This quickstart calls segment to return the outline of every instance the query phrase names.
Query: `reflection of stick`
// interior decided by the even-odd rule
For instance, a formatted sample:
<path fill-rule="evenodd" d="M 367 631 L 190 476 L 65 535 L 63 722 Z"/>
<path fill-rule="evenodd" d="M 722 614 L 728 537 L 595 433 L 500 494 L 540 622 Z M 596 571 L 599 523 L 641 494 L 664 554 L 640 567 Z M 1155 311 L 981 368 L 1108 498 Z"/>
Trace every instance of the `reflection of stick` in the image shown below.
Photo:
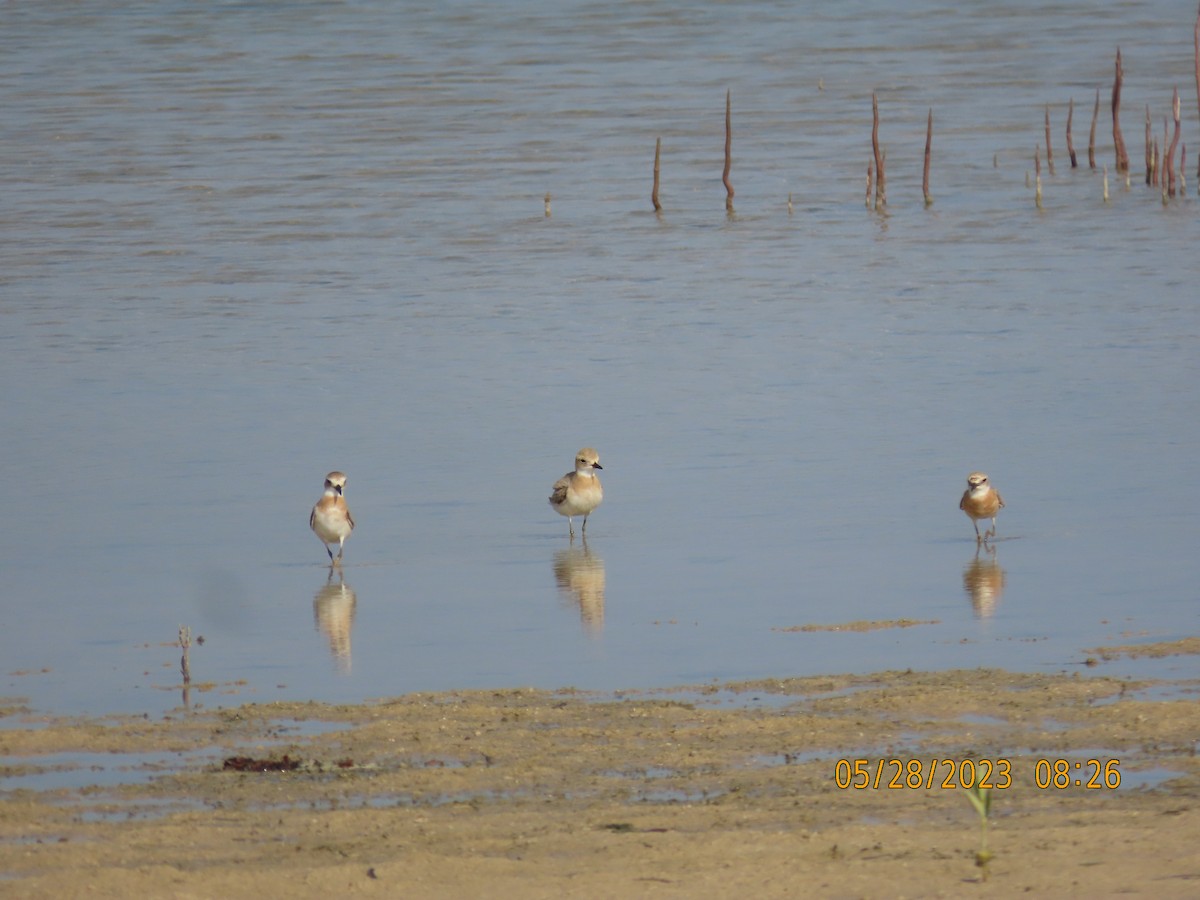
<path fill-rule="evenodd" d="M 872 101 L 873 124 L 872 133 L 872 143 L 876 172 L 875 209 L 886 206 L 886 179 L 884 161 L 880 148 L 878 138 L 879 118 L 878 103 L 876 93 L 872 92 Z"/>
<path fill-rule="evenodd" d="M 1050 121 L 1049 104 L 1046 104 L 1045 109 L 1044 125 L 1047 150 L 1047 165 L 1051 176 L 1055 173 L 1051 143 L 1051 130 Z"/>
<path fill-rule="evenodd" d="M 1100 104 L 1100 93 L 1099 88 L 1096 88 L 1095 102 L 1091 124 L 1089 139 L 1088 151 L 1089 165 L 1092 170 L 1096 169 L 1095 147 L 1098 116 Z"/>
<path fill-rule="evenodd" d="M 923 184 L 923 193 L 926 206 L 932 205 L 933 201 L 930 191 L 931 138 L 932 136 L 932 108 L 929 109 L 927 121 L 927 132 L 924 155 Z"/>
<path fill-rule="evenodd" d="M 725 159 L 722 180 L 727 191 L 726 210 L 732 210 L 732 201 L 735 193 L 730 181 L 731 161 L 731 92 L 727 89 L 725 124 Z"/>
<path fill-rule="evenodd" d="M 660 165 L 661 137 L 656 138 L 656 145 L 653 172 L 653 183 L 651 199 L 656 212 L 661 212 L 662 207 L 659 201 Z"/>
<path fill-rule="evenodd" d="M 1066 144 L 1072 168 L 1077 168 L 1077 158 L 1072 139 L 1073 103 L 1073 97 L 1070 98 L 1066 128 Z"/>
<path fill-rule="evenodd" d="M 1119 124 L 1120 94 L 1123 80 L 1123 69 L 1121 55 L 1118 47 L 1115 64 L 1115 74 L 1111 100 L 1113 124 L 1113 133 L 1116 156 L 1116 168 L 1118 173 L 1129 171 L 1129 158 Z"/>

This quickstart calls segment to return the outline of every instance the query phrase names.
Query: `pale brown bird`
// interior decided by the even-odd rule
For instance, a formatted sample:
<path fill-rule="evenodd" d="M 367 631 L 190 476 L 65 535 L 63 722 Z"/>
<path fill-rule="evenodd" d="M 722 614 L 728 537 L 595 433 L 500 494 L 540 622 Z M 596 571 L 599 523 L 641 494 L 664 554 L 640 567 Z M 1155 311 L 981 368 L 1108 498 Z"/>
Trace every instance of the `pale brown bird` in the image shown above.
<path fill-rule="evenodd" d="M 314 506 L 310 515 L 310 527 L 325 546 L 330 559 L 331 566 L 341 564 L 345 541 L 350 535 L 355 526 L 355 522 L 346 503 L 343 494 L 347 478 L 341 471 L 333 471 L 326 476 L 324 484 L 324 494 Z M 339 546 L 339 553 L 335 559 L 330 546 L 335 541 Z"/>
<path fill-rule="evenodd" d="M 961 498 L 959 508 L 970 517 L 974 525 L 978 541 L 986 541 L 988 537 L 994 536 L 996 529 L 996 517 L 999 510 L 1006 505 L 998 491 L 991 486 L 987 474 L 980 472 L 971 472 L 967 479 L 968 487 Z M 979 519 L 990 519 L 992 524 L 990 529 L 981 534 L 977 525 Z"/>
<path fill-rule="evenodd" d="M 576 454 L 574 471 L 564 476 L 554 484 L 548 501 L 556 512 L 568 518 L 569 532 L 573 537 L 573 515 L 584 515 L 582 530 L 585 534 L 588 515 L 598 507 L 604 498 L 600 479 L 594 472 L 602 469 L 597 451 L 589 447 L 584 447 Z"/>

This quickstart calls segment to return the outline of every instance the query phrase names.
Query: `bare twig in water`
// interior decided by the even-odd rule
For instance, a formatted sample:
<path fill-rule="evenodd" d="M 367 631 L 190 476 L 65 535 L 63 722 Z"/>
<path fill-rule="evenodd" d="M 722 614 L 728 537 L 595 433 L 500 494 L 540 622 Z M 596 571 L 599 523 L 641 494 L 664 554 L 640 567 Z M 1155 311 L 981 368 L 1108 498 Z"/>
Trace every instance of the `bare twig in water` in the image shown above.
<path fill-rule="evenodd" d="M 1174 130 L 1172 139 L 1166 155 L 1166 168 L 1168 196 L 1174 197 L 1176 193 L 1176 179 L 1174 165 L 1174 155 L 1180 141 L 1181 121 L 1181 102 L 1177 87 L 1173 93 L 1172 108 L 1174 124 Z"/>
<path fill-rule="evenodd" d="M 1044 122 L 1045 136 L 1047 148 L 1046 157 L 1049 173 L 1053 176 L 1055 172 L 1051 142 L 1051 131 L 1049 103 L 1045 107 Z"/>
<path fill-rule="evenodd" d="M 1065 134 L 1067 149 L 1072 169 L 1077 167 L 1077 155 L 1073 144 L 1072 133 L 1073 111 L 1073 96 L 1069 101 L 1068 115 L 1067 120 Z"/>
<path fill-rule="evenodd" d="M 1198 112 L 1200 112 L 1200 10 L 1198 10 L 1196 23 L 1194 27 L 1194 64 L 1197 95 Z M 1198 192 L 1200 192 L 1200 155 L 1198 155 L 1198 166 L 1197 170 L 1198 188 Z"/>
<path fill-rule="evenodd" d="M 886 180 L 884 160 L 878 140 L 879 116 L 877 96 L 873 91 L 872 96 L 873 126 L 872 131 L 872 144 L 876 173 L 875 196 L 875 208 L 879 209 L 886 206 Z"/>
<path fill-rule="evenodd" d="M 1095 147 L 1098 116 L 1100 105 L 1100 89 L 1096 88 L 1095 103 L 1091 123 L 1088 148 L 1088 152 L 1089 166 L 1092 170 L 1096 169 Z"/>
<path fill-rule="evenodd" d="M 547 218 L 551 217 L 551 196 L 550 192 L 547 192 L 544 197 L 544 216 Z"/>
<path fill-rule="evenodd" d="M 1120 96 L 1123 79 L 1123 69 L 1120 49 L 1118 47 L 1115 62 L 1115 73 L 1111 104 L 1112 108 L 1113 133 L 1116 157 L 1116 169 L 1120 173 L 1129 171 L 1129 159 L 1119 122 Z"/>
<path fill-rule="evenodd" d="M 653 182 L 651 198 L 655 212 L 661 212 L 662 208 L 659 199 L 660 171 L 661 137 L 656 138 L 656 145 L 653 170 Z"/>
<path fill-rule="evenodd" d="M 1035 203 L 1038 209 L 1042 209 L 1042 185 L 1041 174 L 1040 145 L 1035 147 L 1035 155 L 1034 159 L 1035 165 Z"/>
<path fill-rule="evenodd" d="M 190 684 L 191 680 L 189 652 L 191 644 L 191 632 L 190 627 L 181 625 L 178 632 L 179 642 L 182 651 L 181 664 L 181 674 L 184 685 Z"/>
<path fill-rule="evenodd" d="M 1169 166 L 1169 162 L 1166 158 L 1166 153 L 1168 130 L 1168 121 L 1164 117 L 1163 151 L 1160 160 L 1160 168 L 1161 172 L 1160 176 L 1161 198 L 1163 203 L 1166 204 L 1168 197 L 1168 171 L 1166 166 Z"/>
<path fill-rule="evenodd" d="M 725 156 L 722 180 L 727 192 L 726 206 L 728 211 L 732 211 L 732 203 L 735 192 L 730 180 L 731 162 L 731 142 L 732 138 L 731 121 L 731 92 L 727 88 L 725 123 Z"/>
<path fill-rule="evenodd" d="M 1154 156 L 1152 130 L 1151 114 L 1149 104 L 1146 105 L 1145 126 L 1145 152 L 1146 174 L 1146 185 L 1153 185 L 1155 182 L 1155 165 L 1156 161 Z"/>
<path fill-rule="evenodd" d="M 924 155 L 923 180 L 923 190 L 925 205 L 928 206 L 934 202 L 930 190 L 931 141 L 932 135 L 932 109 L 930 108 L 928 113 L 927 124 L 927 131 Z"/>
<path fill-rule="evenodd" d="M 1103 168 L 1103 200 L 1105 203 L 1109 202 L 1109 188 L 1107 167 L 1106 164 Z"/>

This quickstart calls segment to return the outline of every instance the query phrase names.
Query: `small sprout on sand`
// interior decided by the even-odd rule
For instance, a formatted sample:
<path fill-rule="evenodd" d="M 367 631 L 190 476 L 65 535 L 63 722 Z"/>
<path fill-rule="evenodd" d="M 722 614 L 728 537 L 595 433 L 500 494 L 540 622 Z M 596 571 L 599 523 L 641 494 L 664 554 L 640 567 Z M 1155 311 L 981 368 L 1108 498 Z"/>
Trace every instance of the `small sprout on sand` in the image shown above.
<path fill-rule="evenodd" d="M 987 848 L 987 833 L 991 804 L 991 788 L 980 788 L 977 784 L 966 789 L 967 797 L 978 813 L 980 824 L 980 847 L 975 856 L 975 863 L 981 873 L 981 880 L 987 881 L 989 876 L 988 865 L 993 856 Z"/>

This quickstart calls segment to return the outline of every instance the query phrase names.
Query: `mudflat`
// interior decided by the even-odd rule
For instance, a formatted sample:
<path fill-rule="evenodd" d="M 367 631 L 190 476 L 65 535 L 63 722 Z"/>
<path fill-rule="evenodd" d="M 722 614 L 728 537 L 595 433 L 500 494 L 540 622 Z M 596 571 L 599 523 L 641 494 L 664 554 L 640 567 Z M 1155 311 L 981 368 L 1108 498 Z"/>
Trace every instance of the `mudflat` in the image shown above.
<path fill-rule="evenodd" d="M 605 696 L 525 689 L 417 694 L 352 706 L 276 703 L 177 713 L 163 718 L 53 719 L 34 717 L 15 703 L 1 711 L 0 894 L 6 897 L 511 897 L 821 897 L 1195 896 L 1200 889 L 1199 682 L 1132 681 L 1106 677 L 1094 667 L 1074 675 L 1032 675 L 985 669 L 784 679 Z M 986 821 L 969 799 L 967 785 L 991 784 Z M 1166 651 L 1187 655 L 1200 649 L 1191 640 Z M 71 785 L 53 786 L 66 771 Z"/>

